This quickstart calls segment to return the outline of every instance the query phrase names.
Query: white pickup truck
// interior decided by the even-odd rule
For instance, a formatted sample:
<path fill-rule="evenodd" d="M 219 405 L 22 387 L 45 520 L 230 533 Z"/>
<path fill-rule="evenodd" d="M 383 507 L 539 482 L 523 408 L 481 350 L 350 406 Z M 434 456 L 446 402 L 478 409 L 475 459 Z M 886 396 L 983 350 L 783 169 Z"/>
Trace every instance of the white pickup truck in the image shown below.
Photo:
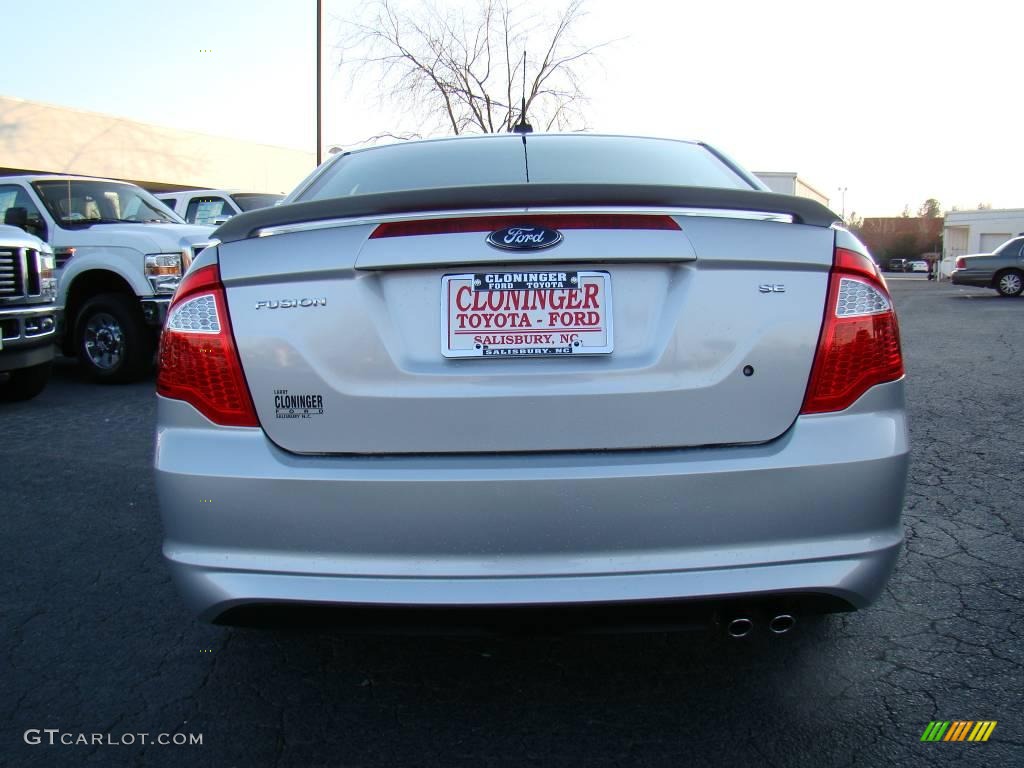
<path fill-rule="evenodd" d="M 156 197 L 189 223 L 219 225 L 238 213 L 274 205 L 284 198 L 282 194 L 243 192 L 238 190 L 216 189 L 199 189 L 177 192 L 155 193 Z"/>
<path fill-rule="evenodd" d="M 110 382 L 131 381 L 145 376 L 151 369 L 156 343 L 168 303 L 182 275 L 196 253 L 210 241 L 211 226 L 188 225 L 147 192 L 134 184 L 105 179 L 49 175 L 0 177 L 0 221 L 36 236 L 52 247 L 56 260 L 58 283 L 57 304 L 64 306 L 63 353 L 77 356 L 97 379 Z"/>

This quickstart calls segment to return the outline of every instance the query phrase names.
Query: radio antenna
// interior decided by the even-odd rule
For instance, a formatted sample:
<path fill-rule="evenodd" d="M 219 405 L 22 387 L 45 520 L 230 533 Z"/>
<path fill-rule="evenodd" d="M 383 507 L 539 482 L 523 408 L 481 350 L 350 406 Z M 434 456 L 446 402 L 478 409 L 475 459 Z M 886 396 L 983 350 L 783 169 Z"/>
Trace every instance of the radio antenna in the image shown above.
<path fill-rule="evenodd" d="M 523 78 L 522 105 L 520 117 L 518 123 L 512 128 L 512 132 L 525 134 L 533 132 L 533 127 L 526 120 L 526 101 L 525 97 L 526 81 L 526 51 L 524 50 L 522 59 L 523 67 Z"/>

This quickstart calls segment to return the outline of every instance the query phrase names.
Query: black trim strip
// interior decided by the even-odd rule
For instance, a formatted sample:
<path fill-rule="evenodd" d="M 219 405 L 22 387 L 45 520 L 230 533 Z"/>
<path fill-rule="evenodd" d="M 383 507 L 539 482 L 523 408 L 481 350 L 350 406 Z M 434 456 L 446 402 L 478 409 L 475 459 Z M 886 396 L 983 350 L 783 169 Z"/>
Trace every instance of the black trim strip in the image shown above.
<path fill-rule="evenodd" d="M 360 634 L 493 635 L 677 631 L 702 629 L 725 624 L 733 617 L 748 616 L 763 628 L 770 616 L 787 613 L 798 617 L 798 622 L 806 616 L 856 610 L 855 606 L 842 598 L 824 593 L 765 593 L 729 598 L 663 599 L 597 603 L 573 603 L 521 605 L 401 605 L 283 602 L 255 602 L 232 605 L 211 620 L 219 625 L 300 630 L 329 630 Z"/>
<path fill-rule="evenodd" d="M 759 191 L 701 187 L 601 184 L 525 184 L 459 187 L 408 191 L 327 199 L 259 209 L 234 216 L 213 233 L 213 237 L 225 243 L 251 238 L 261 229 L 332 219 L 434 211 L 523 207 L 586 206 L 693 207 L 728 210 L 759 211 L 792 215 L 797 223 L 827 228 L 839 221 L 840 217 L 818 202 L 805 198 Z"/>

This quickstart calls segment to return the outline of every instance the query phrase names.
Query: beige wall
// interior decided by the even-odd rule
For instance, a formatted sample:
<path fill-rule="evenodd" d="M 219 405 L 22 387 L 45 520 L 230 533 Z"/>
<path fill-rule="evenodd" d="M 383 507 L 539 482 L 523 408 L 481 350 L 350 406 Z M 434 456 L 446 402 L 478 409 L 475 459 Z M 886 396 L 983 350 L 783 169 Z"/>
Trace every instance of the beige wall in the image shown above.
<path fill-rule="evenodd" d="M 261 192 L 288 192 L 315 167 L 313 153 L 156 126 L 108 115 L 71 109 L 9 97 L 0 96 L 0 168 L 109 177 L 133 181 L 142 184 L 190 187 L 230 188 Z"/>
<path fill-rule="evenodd" d="M 829 197 L 823 194 L 818 190 L 799 177 L 796 177 L 796 188 L 795 195 L 815 200 L 827 207 L 829 206 Z"/>
<path fill-rule="evenodd" d="M 805 197 L 819 202 L 827 207 L 829 203 L 829 198 L 804 180 L 795 173 L 785 172 L 754 172 L 754 174 L 774 192 Z"/>

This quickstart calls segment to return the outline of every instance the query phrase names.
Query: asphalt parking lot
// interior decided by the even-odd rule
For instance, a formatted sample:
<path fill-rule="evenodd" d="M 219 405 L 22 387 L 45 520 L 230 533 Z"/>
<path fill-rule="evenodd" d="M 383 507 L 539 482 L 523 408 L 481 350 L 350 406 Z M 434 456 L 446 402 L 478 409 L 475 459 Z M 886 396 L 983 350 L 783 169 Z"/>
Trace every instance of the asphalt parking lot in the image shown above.
<path fill-rule="evenodd" d="M 516 638 L 369 637 L 238 630 L 198 625 L 178 600 L 162 561 L 151 465 L 155 406 L 152 382 L 104 388 L 85 381 L 74 364 L 62 362 L 49 388 L 34 402 L 0 406 L 0 569 L 0 715 L 3 719 L 0 764 L 16 766 L 91 765 L 185 766 L 720 765 L 761 766 L 1024 765 L 1024 373 L 1024 298 L 1000 299 L 994 292 L 936 284 L 908 275 L 892 279 L 904 339 L 913 443 L 904 553 L 883 600 L 870 609 L 799 627 L 787 636 L 731 640 L 708 633 Z M 202 734 L 202 745 L 71 745 L 25 744 L 25 730 L 50 728 L 73 734 Z M 988 743 L 921 743 L 921 734 L 931 720 L 998 720 Z"/>

